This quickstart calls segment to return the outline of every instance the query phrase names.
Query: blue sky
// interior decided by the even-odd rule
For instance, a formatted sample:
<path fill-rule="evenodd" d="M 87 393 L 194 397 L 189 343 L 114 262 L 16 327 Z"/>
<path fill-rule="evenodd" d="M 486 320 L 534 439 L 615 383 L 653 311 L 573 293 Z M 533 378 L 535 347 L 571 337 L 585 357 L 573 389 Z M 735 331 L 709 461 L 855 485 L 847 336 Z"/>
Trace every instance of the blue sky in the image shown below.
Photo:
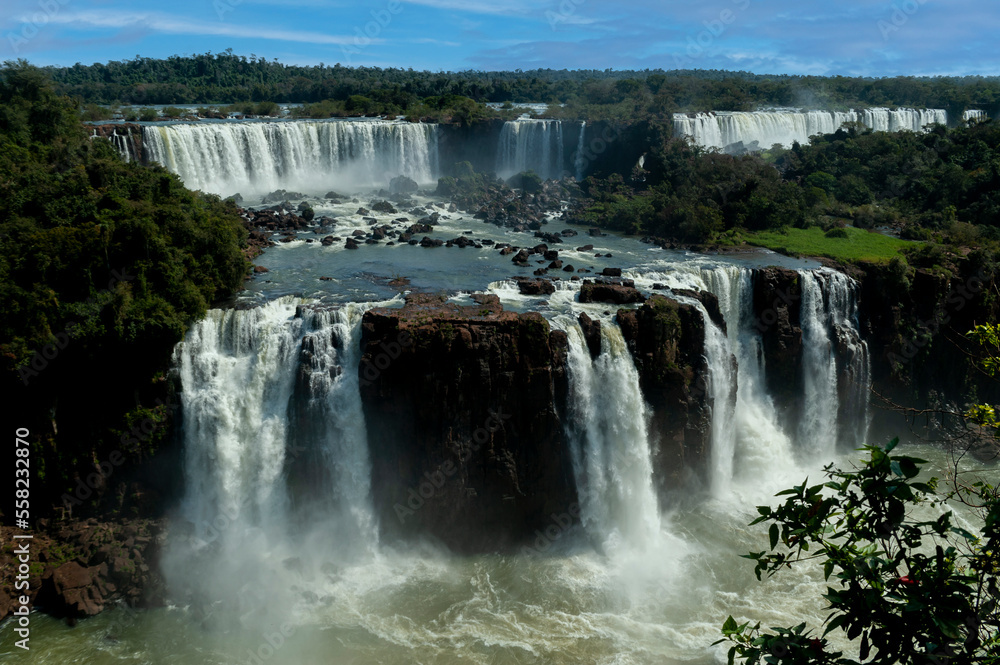
<path fill-rule="evenodd" d="M 291 64 L 344 64 L 436 70 L 566 68 L 688 68 L 745 70 L 761 73 L 882 76 L 902 74 L 925 75 L 1000 74 L 1000 7 L 995 0 L 854 0 L 847 2 L 804 0 L 697 0 L 686 2 L 643 0 L 558 0 L 493 2 L 489 0 L 380 0 L 352 3 L 317 0 L 177 0 L 153 3 L 118 0 L 4 0 L 0 9 L 0 60 L 23 58 L 40 65 L 60 65 L 220 51 L 231 48 L 238 54 L 262 56 Z"/>

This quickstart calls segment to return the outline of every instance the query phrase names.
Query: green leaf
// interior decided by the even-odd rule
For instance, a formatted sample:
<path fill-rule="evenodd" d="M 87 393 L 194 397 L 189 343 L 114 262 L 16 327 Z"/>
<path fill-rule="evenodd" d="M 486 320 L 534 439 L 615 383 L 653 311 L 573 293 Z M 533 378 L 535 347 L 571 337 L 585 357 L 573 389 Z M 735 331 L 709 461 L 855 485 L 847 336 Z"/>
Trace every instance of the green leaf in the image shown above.
<path fill-rule="evenodd" d="M 722 628 L 722 632 L 727 635 L 737 631 L 738 629 L 738 625 L 732 616 L 730 615 L 724 623 Z"/>
<path fill-rule="evenodd" d="M 776 523 L 772 524 L 769 530 L 770 549 L 774 550 L 776 548 L 779 538 L 779 528 Z"/>
<path fill-rule="evenodd" d="M 842 615 L 838 615 L 831 620 L 830 621 L 824 631 L 822 636 L 825 637 L 829 633 L 834 630 L 841 627 L 846 620 L 846 616 Z"/>

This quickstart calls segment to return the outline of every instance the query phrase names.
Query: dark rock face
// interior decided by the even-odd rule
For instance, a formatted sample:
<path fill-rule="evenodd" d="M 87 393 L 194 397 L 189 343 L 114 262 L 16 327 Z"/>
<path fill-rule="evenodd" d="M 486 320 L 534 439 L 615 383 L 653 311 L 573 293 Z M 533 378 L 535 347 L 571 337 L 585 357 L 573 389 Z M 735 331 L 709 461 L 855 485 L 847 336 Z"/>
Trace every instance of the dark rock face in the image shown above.
<path fill-rule="evenodd" d="M 800 417 L 804 391 L 801 359 L 803 350 L 801 322 L 801 286 L 798 273 L 792 270 L 775 267 L 770 267 L 753 272 L 753 297 L 754 327 L 760 331 L 765 362 L 767 389 L 774 399 L 786 429 L 791 424 L 797 423 Z"/>
<path fill-rule="evenodd" d="M 595 359 L 601 354 L 602 343 L 601 322 L 593 320 L 585 313 L 581 313 L 578 320 L 582 330 L 591 358 Z"/>
<path fill-rule="evenodd" d="M 157 606 L 163 603 L 164 583 L 159 571 L 159 553 L 162 546 L 164 524 L 163 520 L 130 520 L 118 522 L 101 522 L 95 519 L 65 523 L 51 528 L 44 519 L 31 541 L 10 539 L 16 531 L 7 527 L 2 528 L 4 541 L 18 546 L 28 543 L 30 561 L 41 565 L 29 574 L 28 589 L 15 591 L 16 557 L 5 549 L 0 556 L 3 568 L 0 596 L 0 620 L 6 618 L 18 607 L 17 596 L 28 595 L 32 607 L 38 606 L 53 615 L 72 619 L 93 616 L 122 600 L 132 606 Z"/>
<path fill-rule="evenodd" d="M 390 179 L 389 187 L 391 194 L 402 194 L 416 192 L 418 189 L 418 183 L 412 179 L 403 175 Z"/>
<path fill-rule="evenodd" d="M 699 301 L 705 308 L 711 320 L 726 335 L 728 327 L 721 311 L 718 299 L 714 294 L 704 291 L 697 291 L 686 289 L 676 289 L 672 291 L 676 295 L 689 297 Z"/>
<path fill-rule="evenodd" d="M 705 336 L 704 319 L 696 308 L 655 294 L 639 310 L 618 310 L 617 319 L 624 338 L 638 369 L 641 389 L 653 412 L 651 433 L 655 439 L 653 457 L 654 481 L 661 497 L 683 485 L 691 472 L 700 472 L 708 456 L 711 433 L 711 402 L 707 390 L 707 365 L 704 358 Z"/>
<path fill-rule="evenodd" d="M 631 284 L 617 283 L 602 281 L 586 280 L 581 287 L 579 302 L 584 303 L 602 302 L 614 304 L 623 304 L 640 303 L 645 301 L 645 297 Z"/>
<path fill-rule="evenodd" d="M 869 342 L 874 390 L 896 404 L 918 409 L 940 409 L 960 412 L 971 402 L 1000 403 L 1000 383 L 980 373 L 969 360 L 981 352 L 964 337 L 976 324 L 1000 321 L 1000 302 L 996 297 L 996 268 L 991 260 L 977 252 L 953 266 L 951 276 L 923 269 L 902 270 L 891 265 L 866 265 L 855 275 L 861 285 L 859 297 L 859 316 L 862 335 Z M 919 435 L 935 439 L 953 435 L 947 430 L 958 425 L 958 419 L 941 415 L 919 419 L 916 423 L 899 413 L 876 409 L 870 435 L 871 440 L 884 440 L 914 429 Z M 993 437 L 968 441 L 979 458 L 995 459 L 999 451 Z"/>
<path fill-rule="evenodd" d="M 361 390 L 373 463 L 373 500 L 384 534 L 392 538 L 430 534 L 454 550 L 465 552 L 503 550 L 531 541 L 535 532 L 551 524 L 552 514 L 563 514 L 577 501 L 572 469 L 557 406 L 565 402 L 567 340 L 562 332 L 552 332 L 541 315 L 504 312 L 496 296 L 476 296 L 477 305 L 462 307 L 435 295 L 409 295 L 403 309 L 374 309 L 365 314 L 362 333 Z"/>

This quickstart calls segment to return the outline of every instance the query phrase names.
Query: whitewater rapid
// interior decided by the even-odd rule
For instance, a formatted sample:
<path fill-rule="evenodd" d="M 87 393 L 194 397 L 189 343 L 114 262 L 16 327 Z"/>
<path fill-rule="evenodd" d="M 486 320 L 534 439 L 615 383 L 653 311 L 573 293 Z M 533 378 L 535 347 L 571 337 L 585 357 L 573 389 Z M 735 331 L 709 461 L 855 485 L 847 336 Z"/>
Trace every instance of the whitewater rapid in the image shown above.
<path fill-rule="evenodd" d="M 919 132 L 924 130 L 925 126 L 934 124 L 947 125 L 947 112 L 939 109 L 904 109 L 872 108 L 845 112 L 782 110 L 747 112 L 704 112 L 673 115 L 675 136 L 692 138 L 696 145 L 721 149 L 741 142 L 747 148 L 756 143 L 759 149 L 767 149 L 776 143 L 789 148 L 794 143 L 808 143 L 810 136 L 834 133 L 846 123 L 855 122 L 873 130 L 892 132 L 904 130 Z"/>

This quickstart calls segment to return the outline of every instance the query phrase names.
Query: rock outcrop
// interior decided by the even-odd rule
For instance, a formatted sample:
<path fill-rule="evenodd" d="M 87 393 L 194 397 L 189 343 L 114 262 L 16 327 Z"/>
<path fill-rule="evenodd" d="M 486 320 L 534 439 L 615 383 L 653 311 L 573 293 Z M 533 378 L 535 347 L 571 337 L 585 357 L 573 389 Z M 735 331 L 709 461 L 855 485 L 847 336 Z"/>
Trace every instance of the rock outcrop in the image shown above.
<path fill-rule="evenodd" d="M 620 305 L 645 302 L 645 298 L 634 286 L 631 280 L 613 282 L 609 280 L 585 280 L 581 287 L 579 298 L 581 303 L 587 303 L 600 302 Z"/>
<path fill-rule="evenodd" d="M 637 367 L 643 396 L 652 408 L 653 419 L 651 432 L 655 439 L 653 456 L 654 480 L 661 497 L 683 485 L 690 473 L 701 471 L 708 454 L 711 434 L 711 404 L 707 389 L 707 366 L 704 355 L 705 341 L 705 324 L 701 313 L 694 307 L 657 294 L 653 296 L 639 309 L 618 311 L 617 320 Z"/>
<path fill-rule="evenodd" d="M 15 591 L 16 558 L 6 546 L 0 554 L 0 583 L 0 622 L 19 606 L 16 598 L 23 594 L 29 597 L 31 607 L 41 609 L 52 615 L 72 620 L 95 615 L 120 601 L 134 607 L 149 607 L 163 605 L 165 586 L 159 570 L 159 557 L 162 545 L 164 520 L 132 520 L 108 522 L 90 519 L 51 525 L 47 520 L 41 520 L 32 540 L 13 541 L 14 528 L 0 527 L 3 542 L 18 545 L 28 542 L 30 564 L 29 589 Z"/>
<path fill-rule="evenodd" d="M 504 550 L 530 541 L 535 531 L 551 525 L 552 514 L 563 514 L 577 501 L 571 464 L 558 409 L 565 399 L 567 338 L 536 313 L 519 314 L 503 311 L 496 296 L 475 296 L 476 305 L 459 306 L 439 296 L 410 294 L 403 309 L 374 309 L 366 313 L 362 325 L 361 391 L 373 465 L 373 501 L 385 536 L 393 537 L 432 536 L 454 550 L 465 552 Z"/>
<path fill-rule="evenodd" d="M 754 271 L 753 279 L 753 326 L 760 332 L 765 363 L 767 388 L 772 397 L 787 430 L 794 431 L 800 417 L 804 392 L 802 362 L 803 345 L 801 323 L 801 287 L 799 275 L 796 271 L 777 267 L 770 267 Z"/>

